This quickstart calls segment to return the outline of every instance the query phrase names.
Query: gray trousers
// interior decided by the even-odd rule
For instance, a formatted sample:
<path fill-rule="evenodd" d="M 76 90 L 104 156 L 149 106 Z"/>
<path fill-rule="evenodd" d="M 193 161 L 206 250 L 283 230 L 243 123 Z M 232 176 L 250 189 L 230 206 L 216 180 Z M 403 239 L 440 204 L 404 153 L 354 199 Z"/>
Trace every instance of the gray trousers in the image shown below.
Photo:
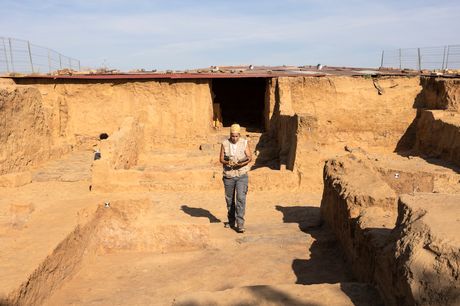
<path fill-rule="evenodd" d="M 230 225 L 234 225 L 236 220 L 236 225 L 240 227 L 244 226 L 244 219 L 246 203 L 246 197 L 248 190 L 248 176 L 249 175 L 245 174 L 237 177 L 229 178 L 223 177 L 223 181 L 225 190 L 225 197 L 227 205 L 227 212 L 228 221 Z"/>

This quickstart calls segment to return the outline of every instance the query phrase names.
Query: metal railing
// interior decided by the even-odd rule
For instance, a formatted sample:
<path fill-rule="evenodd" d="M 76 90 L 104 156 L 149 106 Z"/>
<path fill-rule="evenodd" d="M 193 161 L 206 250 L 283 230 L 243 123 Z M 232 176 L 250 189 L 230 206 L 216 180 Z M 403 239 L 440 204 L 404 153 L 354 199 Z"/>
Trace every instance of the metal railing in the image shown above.
<path fill-rule="evenodd" d="M 382 50 L 381 61 L 380 66 L 384 68 L 415 69 L 413 70 L 437 70 L 460 69 L 460 45 L 449 45 L 445 46 L 416 48 L 410 48 L 391 50 Z"/>
<path fill-rule="evenodd" d="M 50 73 L 58 70 L 67 69 L 80 71 L 80 61 L 63 55 L 51 49 L 32 44 L 29 41 L 11 38 L 0 37 L 0 73 Z"/>

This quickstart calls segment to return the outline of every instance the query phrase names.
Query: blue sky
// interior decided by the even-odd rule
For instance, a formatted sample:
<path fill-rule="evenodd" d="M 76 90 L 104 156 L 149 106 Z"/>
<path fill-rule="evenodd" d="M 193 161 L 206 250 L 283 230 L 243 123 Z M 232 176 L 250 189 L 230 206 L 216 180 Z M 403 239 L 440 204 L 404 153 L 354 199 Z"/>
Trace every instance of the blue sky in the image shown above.
<path fill-rule="evenodd" d="M 0 36 L 17 38 L 29 40 L 33 43 L 54 49 L 64 54 L 81 60 L 82 66 L 99 67 L 103 65 L 124 70 L 140 68 L 151 69 L 183 69 L 221 65 L 253 64 L 258 65 L 313 65 L 319 64 L 342 66 L 378 67 L 382 49 L 392 49 L 410 47 L 437 46 L 460 43 L 458 32 L 460 28 L 460 1 L 426 0 L 393 1 L 353 0 L 287 0 L 283 1 L 235 0 L 230 1 L 140 0 L 75 0 L 71 1 L 45 0 L 40 1 L 0 0 Z"/>

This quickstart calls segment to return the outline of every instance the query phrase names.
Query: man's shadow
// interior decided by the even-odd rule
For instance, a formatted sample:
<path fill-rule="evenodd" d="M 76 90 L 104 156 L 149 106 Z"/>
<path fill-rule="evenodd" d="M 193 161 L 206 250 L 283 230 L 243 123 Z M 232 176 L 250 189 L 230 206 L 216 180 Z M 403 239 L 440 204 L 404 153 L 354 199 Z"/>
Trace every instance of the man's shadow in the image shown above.
<path fill-rule="evenodd" d="M 350 281 L 352 278 L 351 271 L 347 268 L 342 251 L 334 235 L 321 221 L 319 207 L 303 206 L 283 206 L 277 205 L 276 210 L 280 211 L 283 215 L 283 223 L 298 223 L 299 230 L 311 236 L 314 240 L 310 247 L 310 254 L 308 259 L 294 259 L 292 263 L 292 269 L 297 278 L 296 284 L 306 285 L 324 283 L 334 283 Z"/>
<path fill-rule="evenodd" d="M 182 205 L 181 208 L 182 212 L 183 211 L 187 214 L 193 217 L 205 217 L 209 219 L 210 223 L 219 223 L 222 221 L 221 220 L 217 218 L 207 210 L 202 208 L 190 207 L 186 205 Z"/>

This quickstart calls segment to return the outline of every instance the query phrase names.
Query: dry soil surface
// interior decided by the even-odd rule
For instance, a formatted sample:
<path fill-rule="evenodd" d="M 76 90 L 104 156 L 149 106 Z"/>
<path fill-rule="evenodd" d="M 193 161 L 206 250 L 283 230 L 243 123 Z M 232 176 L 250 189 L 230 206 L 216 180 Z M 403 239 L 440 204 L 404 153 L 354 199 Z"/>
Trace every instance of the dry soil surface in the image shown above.
<path fill-rule="evenodd" d="M 342 259 L 342 255 L 333 235 L 319 224 L 319 195 L 303 194 L 275 194 L 253 193 L 248 194 L 247 219 L 247 233 L 239 234 L 232 230 L 224 227 L 226 212 L 222 192 L 203 192 L 190 193 L 152 193 L 147 196 L 160 208 L 157 214 L 164 216 L 177 214 L 178 219 L 184 215 L 189 218 L 188 223 L 196 223 L 209 222 L 209 241 L 206 246 L 195 250 L 180 252 L 131 251 L 127 252 L 113 252 L 97 256 L 87 261 L 79 272 L 48 300 L 48 304 L 85 305 L 125 305 L 129 304 L 162 305 L 170 304 L 178 295 L 199 291 L 219 291 L 236 287 L 277 284 L 313 284 L 346 282 L 352 279 Z M 175 220 L 152 220 L 166 224 Z"/>
<path fill-rule="evenodd" d="M 375 299 L 375 291 L 369 287 L 351 283 L 353 278 L 343 259 L 343 255 L 332 232 L 320 223 L 319 209 L 321 194 L 280 191 L 263 192 L 250 189 L 247 200 L 246 233 L 240 234 L 224 226 L 226 211 L 223 190 L 142 192 L 96 193 L 89 190 L 90 152 L 79 152 L 49 163 L 33 172 L 33 183 L 17 188 L 0 188 L 0 239 L 2 244 L 0 267 L 2 272 L 0 297 L 19 287 L 60 242 L 68 236 L 78 224 L 88 222 L 96 209 L 106 201 L 130 203 L 140 199 L 149 205 L 149 212 L 143 217 L 141 227 L 136 229 L 146 239 L 167 240 L 176 237 L 171 231 L 180 231 L 180 227 L 202 231 L 204 224 L 206 231 L 194 244 L 192 239 L 185 248 L 177 248 L 177 244 L 165 242 L 166 247 L 155 248 L 159 243 L 139 243 L 133 248 L 117 248 L 117 241 L 100 241 L 115 247 L 86 257 L 75 272 L 58 284 L 43 304 L 48 305 L 168 305 L 178 301 L 187 301 L 187 294 L 199 293 L 191 299 L 224 294 L 227 298 L 219 300 L 225 305 L 247 301 L 248 295 L 241 295 L 237 292 L 254 292 L 258 304 L 284 304 L 302 300 L 309 305 L 323 305 L 326 300 L 329 305 L 352 305 Z M 116 229 L 111 237 L 122 237 L 130 228 Z M 318 292 L 314 299 L 303 299 L 309 292 Z M 132 207 L 123 212 L 128 220 L 130 213 L 136 214 Z M 267 294 L 267 290 L 277 292 L 277 295 Z M 223 291 L 233 289 L 228 296 Z M 208 305 L 204 301 L 195 305 Z M 323 284 L 316 287 L 308 287 L 315 284 Z M 148 233 L 152 229 L 155 233 Z"/>

